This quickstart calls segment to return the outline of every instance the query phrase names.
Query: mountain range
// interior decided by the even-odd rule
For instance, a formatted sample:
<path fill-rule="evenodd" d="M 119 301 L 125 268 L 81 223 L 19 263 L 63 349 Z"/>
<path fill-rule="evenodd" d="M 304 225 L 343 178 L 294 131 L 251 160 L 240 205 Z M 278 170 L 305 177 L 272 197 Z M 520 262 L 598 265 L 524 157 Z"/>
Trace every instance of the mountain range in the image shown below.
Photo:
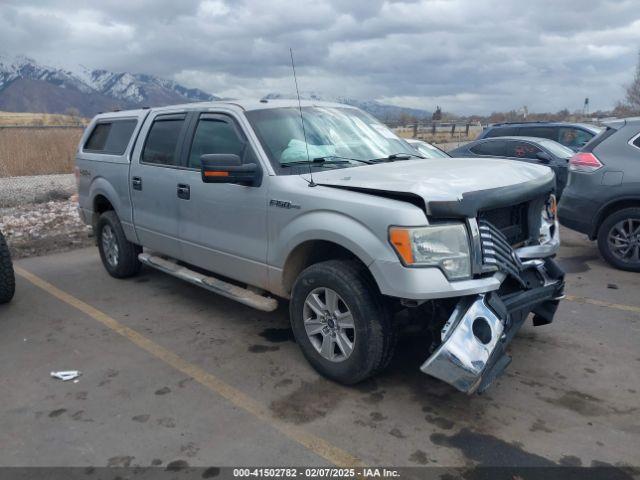
<path fill-rule="evenodd" d="M 314 92 L 301 92 L 301 99 L 336 102 L 351 105 L 359 108 L 369 113 L 383 122 L 393 122 L 406 115 L 419 118 L 431 117 L 432 112 L 424 110 L 386 104 L 373 100 L 365 100 L 346 97 L 330 97 Z M 297 98 L 292 95 L 288 95 L 277 93 L 270 93 L 263 98 L 268 99 L 285 99 Z"/>
<path fill-rule="evenodd" d="M 91 69 L 81 66 L 73 70 L 43 65 L 28 57 L 0 55 L 0 111 L 51 113 L 68 113 L 77 111 L 81 116 L 90 117 L 101 111 L 158 106 L 220 99 L 220 97 L 196 88 L 188 88 L 174 81 L 143 73 L 113 72 L 102 69 Z M 312 99 L 335 101 L 359 107 L 384 121 L 394 121 L 404 114 L 419 117 L 431 116 L 430 112 L 384 104 L 373 100 L 362 100 L 338 97 L 334 98 L 323 97 L 316 93 L 309 93 L 302 96 Z M 264 98 L 290 98 L 291 97 L 278 93 L 271 93 Z"/>
<path fill-rule="evenodd" d="M 74 108 L 83 116 L 90 117 L 101 111 L 194 102 L 215 100 L 219 98 L 199 89 L 188 88 L 173 81 L 159 78 L 151 75 L 122 72 L 118 73 L 105 70 L 93 70 L 80 66 L 74 71 L 42 65 L 27 57 L 21 56 L 12 57 L 0 56 L 0 110 L 20 112 L 67 113 Z"/>

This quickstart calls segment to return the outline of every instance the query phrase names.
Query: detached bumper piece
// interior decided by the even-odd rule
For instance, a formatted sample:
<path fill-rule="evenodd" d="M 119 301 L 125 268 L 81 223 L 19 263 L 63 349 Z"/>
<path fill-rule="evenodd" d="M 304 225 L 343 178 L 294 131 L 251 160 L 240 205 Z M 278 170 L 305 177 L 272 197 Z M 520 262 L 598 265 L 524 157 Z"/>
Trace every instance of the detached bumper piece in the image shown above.
<path fill-rule="evenodd" d="M 533 260 L 522 263 L 523 269 L 520 275 L 527 287 L 507 293 L 500 291 L 466 297 L 461 299 L 441 331 L 441 344 L 421 366 L 421 371 L 437 378 L 468 394 L 484 392 L 511 362 L 511 357 L 506 354 L 506 348 L 524 322 L 530 312 L 534 314 L 533 321 L 534 325 L 541 325 L 551 323 L 559 302 L 564 296 L 564 273 L 551 258 L 543 260 Z"/>

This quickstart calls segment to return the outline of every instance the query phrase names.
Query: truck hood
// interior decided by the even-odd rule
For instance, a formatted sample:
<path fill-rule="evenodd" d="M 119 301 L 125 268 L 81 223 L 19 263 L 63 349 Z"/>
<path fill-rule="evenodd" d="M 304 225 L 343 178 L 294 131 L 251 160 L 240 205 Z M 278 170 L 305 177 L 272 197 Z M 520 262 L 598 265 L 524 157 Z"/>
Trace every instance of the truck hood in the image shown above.
<path fill-rule="evenodd" d="M 314 173 L 314 181 L 320 185 L 346 189 L 373 194 L 384 194 L 396 198 L 405 196 L 420 197 L 424 203 L 427 214 L 438 216 L 473 216 L 481 209 L 519 203 L 543 194 L 552 192 L 555 185 L 554 174 L 548 167 L 521 162 L 491 158 L 447 158 L 443 159 L 413 160 L 399 161 Z"/>

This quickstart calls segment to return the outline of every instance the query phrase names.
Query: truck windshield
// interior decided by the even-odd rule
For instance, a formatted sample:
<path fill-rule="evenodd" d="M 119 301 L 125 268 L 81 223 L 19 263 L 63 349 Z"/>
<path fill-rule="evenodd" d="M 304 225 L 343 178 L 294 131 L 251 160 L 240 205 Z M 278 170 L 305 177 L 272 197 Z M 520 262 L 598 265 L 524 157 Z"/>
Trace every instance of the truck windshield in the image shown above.
<path fill-rule="evenodd" d="M 328 107 L 302 107 L 306 137 L 305 143 L 299 108 L 288 107 L 247 111 L 246 115 L 276 171 L 282 174 L 303 173 L 307 168 L 307 160 L 311 160 L 311 169 L 344 168 L 362 165 L 398 154 L 407 154 L 409 158 L 415 158 L 415 151 L 406 142 L 395 135 L 390 129 L 362 111 L 352 108 Z M 334 159 L 340 161 L 328 161 Z"/>

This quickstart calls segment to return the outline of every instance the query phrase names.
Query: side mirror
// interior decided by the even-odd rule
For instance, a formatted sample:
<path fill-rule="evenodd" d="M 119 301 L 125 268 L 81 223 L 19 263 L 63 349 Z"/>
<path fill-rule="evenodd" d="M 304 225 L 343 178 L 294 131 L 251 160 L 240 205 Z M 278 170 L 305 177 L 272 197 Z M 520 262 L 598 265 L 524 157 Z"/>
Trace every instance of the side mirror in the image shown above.
<path fill-rule="evenodd" d="M 550 155 L 547 152 L 541 151 L 536 154 L 537 159 L 546 164 L 550 163 L 552 159 Z"/>
<path fill-rule="evenodd" d="M 255 163 L 246 164 L 242 164 L 240 157 L 234 154 L 205 154 L 200 157 L 201 161 L 201 178 L 204 183 L 230 183 L 251 186 L 255 186 L 259 185 L 261 178 L 261 171 Z"/>

